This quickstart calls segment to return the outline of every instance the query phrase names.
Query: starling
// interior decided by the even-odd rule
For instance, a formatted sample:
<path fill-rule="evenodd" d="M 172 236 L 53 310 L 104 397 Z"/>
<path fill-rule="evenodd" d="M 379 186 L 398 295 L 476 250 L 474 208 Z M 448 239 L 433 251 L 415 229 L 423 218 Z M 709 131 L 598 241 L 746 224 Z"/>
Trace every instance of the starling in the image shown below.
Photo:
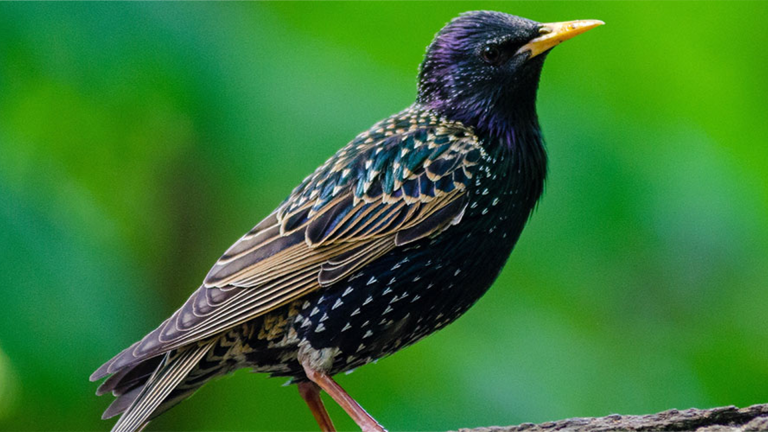
<path fill-rule="evenodd" d="M 535 97 L 544 60 L 552 46 L 604 23 L 588 20 L 544 24 L 498 12 L 480 11 L 461 14 L 440 30 L 428 48 L 419 73 L 417 102 L 401 112 L 386 118 L 352 140 L 300 184 L 281 205 L 226 251 L 185 304 L 159 327 L 100 367 L 90 380 L 108 377 L 97 390 L 98 395 L 111 391 L 116 398 L 104 413 L 104 418 L 122 414 L 113 431 L 134 431 L 192 394 L 206 382 L 241 368 L 291 378 L 323 431 L 335 430 L 320 398 L 320 389 L 328 393 L 365 432 L 385 430 L 331 378 L 336 373 L 347 371 L 396 352 L 453 322 L 483 295 L 501 271 L 542 192 L 547 169 L 547 160 L 535 108 Z"/>

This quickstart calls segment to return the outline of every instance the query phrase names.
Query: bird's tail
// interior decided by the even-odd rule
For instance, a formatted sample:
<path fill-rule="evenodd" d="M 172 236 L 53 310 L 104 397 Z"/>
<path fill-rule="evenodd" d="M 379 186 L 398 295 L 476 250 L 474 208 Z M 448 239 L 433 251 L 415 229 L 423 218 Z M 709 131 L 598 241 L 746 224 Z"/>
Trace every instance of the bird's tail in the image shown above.
<path fill-rule="evenodd" d="M 118 397 L 102 416 L 106 418 L 122 413 L 120 418 L 113 428 L 111 432 L 133 432 L 142 430 L 151 419 L 193 393 L 200 384 L 174 392 L 217 341 L 214 339 L 174 350 L 162 356 L 141 363 L 135 367 L 114 376 L 115 380 L 111 383 L 107 381 L 104 385 L 110 384 L 109 388 L 103 388 L 104 392 L 112 390 Z M 153 365 L 155 371 L 150 372 Z"/>

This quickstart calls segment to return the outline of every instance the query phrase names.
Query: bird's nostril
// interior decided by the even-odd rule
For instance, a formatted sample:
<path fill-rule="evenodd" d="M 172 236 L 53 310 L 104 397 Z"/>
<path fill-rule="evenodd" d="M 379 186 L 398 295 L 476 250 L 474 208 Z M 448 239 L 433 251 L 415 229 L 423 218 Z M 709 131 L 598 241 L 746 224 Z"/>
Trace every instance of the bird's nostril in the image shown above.
<path fill-rule="evenodd" d="M 552 31 L 549 27 L 543 26 L 539 28 L 538 33 L 542 35 L 551 33 Z"/>

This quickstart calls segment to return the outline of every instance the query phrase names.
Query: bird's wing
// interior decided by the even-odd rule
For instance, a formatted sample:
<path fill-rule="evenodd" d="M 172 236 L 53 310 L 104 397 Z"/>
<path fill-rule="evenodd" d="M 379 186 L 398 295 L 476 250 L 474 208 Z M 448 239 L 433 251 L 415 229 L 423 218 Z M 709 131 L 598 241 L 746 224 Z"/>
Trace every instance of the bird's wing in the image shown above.
<path fill-rule="evenodd" d="M 94 380 L 146 359 L 209 336 L 282 306 L 310 292 L 338 281 L 397 247 L 427 237 L 437 235 L 453 223 L 458 223 L 466 205 L 466 189 L 484 152 L 472 132 L 460 125 L 414 124 L 402 129 L 392 117 L 351 142 L 303 182 L 279 208 L 227 250 L 209 272 L 202 287 L 191 296 L 183 307 L 151 333 L 104 365 L 91 376 Z"/>
<path fill-rule="evenodd" d="M 368 144 L 360 137 L 342 150 L 302 183 L 273 215 L 235 243 L 212 268 L 205 280 L 206 287 L 240 286 L 254 287 L 312 265 L 345 262 L 352 264 L 347 271 L 330 278 L 325 271 L 318 277 L 321 284 L 326 285 L 340 279 L 378 253 L 432 234 L 463 210 L 464 192 L 484 151 L 473 135 L 465 129 L 433 127 L 388 136 Z M 381 246 L 371 250 L 373 244 Z"/>

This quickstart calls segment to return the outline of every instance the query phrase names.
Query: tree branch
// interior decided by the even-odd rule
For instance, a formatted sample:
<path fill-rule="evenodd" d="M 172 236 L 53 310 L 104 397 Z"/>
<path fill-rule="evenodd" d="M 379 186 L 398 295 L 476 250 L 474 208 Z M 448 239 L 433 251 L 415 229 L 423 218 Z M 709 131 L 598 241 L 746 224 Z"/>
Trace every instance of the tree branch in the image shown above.
<path fill-rule="evenodd" d="M 655 414 L 645 415 L 621 415 L 615 414 L 598 418 L 574 418 L 537 424 L 527 423 L 515 426 L 495 427 L 484 427 L 473 429 L 460 429 L 459 432 L 549 432 L 553 431 L 568 432 L 652 431 L 681 431 L 716 432 L 768 431 L 768 404 L 762 404 L 740 409 L 734 406 L 721 407 L 703 410 L 693 408 L 681 411 L 674 409 Z"/>

